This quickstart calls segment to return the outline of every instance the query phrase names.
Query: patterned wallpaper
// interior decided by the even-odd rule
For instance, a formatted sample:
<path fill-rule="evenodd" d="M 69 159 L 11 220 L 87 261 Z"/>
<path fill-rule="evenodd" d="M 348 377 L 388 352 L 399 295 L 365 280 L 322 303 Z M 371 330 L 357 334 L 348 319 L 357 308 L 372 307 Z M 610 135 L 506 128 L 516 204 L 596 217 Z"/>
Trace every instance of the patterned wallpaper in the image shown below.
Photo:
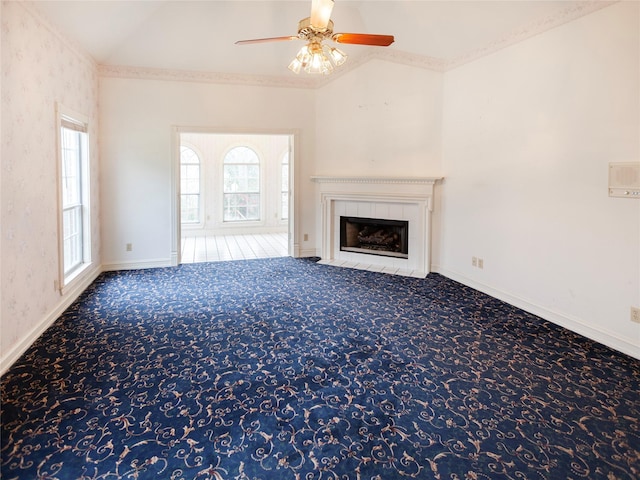
<path fill-rule="evenodd" d="M 56 108 L 58 104 L 89 118 L 92 196 L 92 242 L 93 258 L 100 264 L 100 246 L 97 138 L 98 126 L 98 76 L 96 64 L 40 18 L 26 3 L 9 1 L 2 2 L 1 21 L 2 65 L 1 94 L 2 105 L 1 166 L 1 204 L 0 279 L 1 283 L 0 354 L 3 359 L 47 319 L 65 300 L 53 286 L 58 277 L 57 146 Z"/>

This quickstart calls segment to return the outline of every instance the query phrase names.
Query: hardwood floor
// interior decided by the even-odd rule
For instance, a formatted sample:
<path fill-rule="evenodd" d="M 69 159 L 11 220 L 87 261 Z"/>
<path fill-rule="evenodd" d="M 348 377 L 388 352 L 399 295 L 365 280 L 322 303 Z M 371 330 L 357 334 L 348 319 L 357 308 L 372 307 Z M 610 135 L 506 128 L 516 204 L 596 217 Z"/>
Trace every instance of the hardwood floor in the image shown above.
<path fill-rule="evenodd" d="M 288 256 L 287 233 L 277 233 L 275 234 L 218 235 L 214 236 L 183 236 L 181 240 L 181 263 L 192 263 L 237 260 Z"/>

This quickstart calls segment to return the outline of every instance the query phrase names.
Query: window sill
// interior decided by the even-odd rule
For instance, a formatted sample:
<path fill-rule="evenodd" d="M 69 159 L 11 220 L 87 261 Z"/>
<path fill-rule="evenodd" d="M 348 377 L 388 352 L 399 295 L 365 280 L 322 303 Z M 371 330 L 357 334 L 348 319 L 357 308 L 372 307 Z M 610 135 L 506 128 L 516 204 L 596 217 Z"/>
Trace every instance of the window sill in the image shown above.
<path fill-rule="evenodd" d="M 252 226 L 259 225 L 263 225 L 264 221 L 260 219 L 256 220 L 223 220 L 222 225 L 229 225 L 233 226 L 242 225 L 248 225 Z"/>
<path fill-rule="evenodd" d="M 64 284 L 60 290 L 60 294 L 64 296 L 68 291 L 74 288 L 76 284 L 80 283 L 83 278 L 87 276 L 87 274 L 91 269 L 93 265 L 92 263 L 85 263 L 79 267 L 68 276 L 64 278 Z"/>

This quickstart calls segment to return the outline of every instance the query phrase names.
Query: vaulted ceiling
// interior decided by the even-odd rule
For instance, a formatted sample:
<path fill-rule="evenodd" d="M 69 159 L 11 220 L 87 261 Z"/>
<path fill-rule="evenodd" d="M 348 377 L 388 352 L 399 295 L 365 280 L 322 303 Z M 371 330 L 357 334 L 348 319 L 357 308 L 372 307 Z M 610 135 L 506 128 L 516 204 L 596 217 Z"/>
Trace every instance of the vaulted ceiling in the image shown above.
<path fill-rule="evenodd" d="M 303 44 L 300 40 L 236 46 L 236 40 L 279 36 L 296 35 L 299 19 L 309 16 L 311 0 L 219 1 L 155 0 L 94 0 L 72 1 L 47 0 L 30 2 L 46 20 L 103 66 L 120 66 L 258 76 L 294 76 L 286 67 Z M 477 0 L 465 1 L 376 0 L 360 1 L 336 0 L 332 15 L 336 32 L 390 34 L 395 36 L 395 42 L 389 47 L 346 45 L 340 47 L 349 57 L 346 68 L 372 56 L 412 62 L 442 69 L 446 69 L 571 20 L 607 5 L 612 2 L 518 0 L 490 1 Z"/>

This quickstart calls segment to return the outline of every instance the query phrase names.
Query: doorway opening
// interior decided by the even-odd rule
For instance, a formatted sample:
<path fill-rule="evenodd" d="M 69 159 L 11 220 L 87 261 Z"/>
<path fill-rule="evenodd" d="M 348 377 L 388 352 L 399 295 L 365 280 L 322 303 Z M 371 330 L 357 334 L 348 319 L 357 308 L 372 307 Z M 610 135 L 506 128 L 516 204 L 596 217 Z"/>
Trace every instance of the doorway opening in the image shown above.
<path fill-rule="evenodd" d="M 293 207 L 292 203 L 294 135 L 289 133 L 226 133 L 180 130 L 178 132 L 178 208 L 178 242 L 177 251 L 178 263 L 190 263 L 289 256 L 293 254 Z"/>

